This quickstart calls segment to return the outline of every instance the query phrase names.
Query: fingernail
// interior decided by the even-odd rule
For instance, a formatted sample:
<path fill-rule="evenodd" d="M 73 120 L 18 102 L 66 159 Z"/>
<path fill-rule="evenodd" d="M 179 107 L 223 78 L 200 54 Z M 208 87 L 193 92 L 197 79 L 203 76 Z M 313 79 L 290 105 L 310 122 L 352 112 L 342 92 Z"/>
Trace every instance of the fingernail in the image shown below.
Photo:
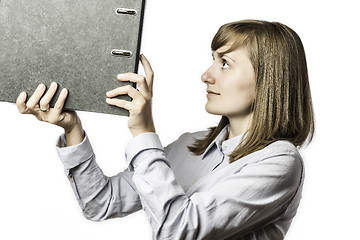
<path fill-rule="evenodd" d="M 65 88 L 61 90 L 63 91 L 60 93 L 65 94 L 67 93 L 67 89 Z"/>
<path fill-rule="evenodd" d="M 51 89 L 55 88 L 56 84 L 55 82 L 52 82 L 50 86 L 50 88 L 53 88 Z"/>
<path fill-rule="evenodd" d="M 118 73 L 117 78 L 122 78 L 124 74 L 119 74 Z"/>
<path fill-rule="evenodd" d="M 25 92 L 21 92 L 20 94 L 20 98 L 23 99 L 25 98 L 26 94 Z"/>

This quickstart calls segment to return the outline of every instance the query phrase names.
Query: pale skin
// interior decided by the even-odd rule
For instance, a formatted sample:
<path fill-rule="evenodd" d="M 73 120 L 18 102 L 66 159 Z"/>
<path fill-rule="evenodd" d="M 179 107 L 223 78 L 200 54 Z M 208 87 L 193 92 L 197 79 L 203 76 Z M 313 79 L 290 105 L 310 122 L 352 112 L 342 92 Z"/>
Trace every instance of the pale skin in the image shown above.
<path fill-rule="evenodd" d="M 119 74 L 116 78 L 120 81 L 128 81 L 136 83 L 140 89 L 138 90 L 129 85 L 116 88 L 106 93 L 107 98 L 106 102 L 110 105 L 121 107 L 129 110 L 130 114 L 128 122 L 128 127 L 134 137 L 144 132 L 156 132 L 152 118 L 151 104 L 152 96 L 152 90 L 154 73 L 148 60 L 142 54 L 140 59 L 145 71 L 145 76 L 132 73 Z M 57 83 L 52 83 L 48 91 L 45 92 L 46 88 L 44 84 L 40 84 L 27 102 L 26 101 L 27 96 L 25 92 L 20 94 L 16 102 L 19 112 L 23 114 L 33 114 L 38 120 L 50 123 L 62 127 L 65 132 L 67 146 L 77 145 L 83 141 L 84 134 L 80 119 L 75 112 L 67 111 L 62 111 L 68 92 L 67 88 L 62 90 L 53 108 L 49 108 L 49 104 L 57 89 Z M 127 94 L 134 99 L 130 102 L 113 98 L 123 94 Z M 39 109 L 47 109 L 48 111 L 44 112 Z"/>
<path fill-rule="evenodd" d="M 206 109 L 209 113 L 228 117 L 230 123 L 229 138 L 237 136 L 244 133 L 249 127 L 252 115 L 250 108 L 255 96 L 255 82 L 254 71 L 245 48 L 238 49 L 224 55 L 220 54 L 230 46 L 226 45 L 213 52 L 214 62 L 210 68 L 201 76 L 201 80 L 207 85 L 207 98 Z M 129 110 L 130 116 L 128 122 L 128 127 L 134 137 L 140 134 L 148 132 L 155 132 L 151 108 L 152 102 L 154 73 L 148 60 L 142 54 L 140 60 L 144 68 L 145 76 L 133 73 L 118 74 L 117 79 L 120 81 L 129 81 L 137 84 L 138 90 L 130 85 L 126 85 L 112 90 L 106 93 L 107 98 L 105 103 Z M 63 111 L 63 107 L 69 90 L 63 88 L 53 108 L 49 108 L 49 104 L 57 89 L 57 85 L 54 81 L 46 92 L 45 84 L 40 84 L 27 102 L 27 94 L 23 91 L 17 99 L 16 104 L 20 113 L 25 114 L 33 114 L 38 120 L 50 123 L 64 128 L 67 146 L 77 145 L 82 142 L 84 138 L 84 132 L 80 120 L 75 111 Z M 129 95 L 133 99 L 131 102 L 115 98 L 116 96 L 125 94 Z M 39 109 L 47 110 L 46 112 Z"/>
<path fill-rule="evenodd" d="M 202 81 L 207 85 L 207 98 L 208 100 L 205 107 L 208 113 L 225 116 L 229 119 L 230 126 L 228 138 L 232 138 L 246 132 L 250 126 L 253 113 L 251 110 L 251 106 L 255 98 L 255 87 L 256 85 L 254 69 L 249 58 L 248 50 L 244 47 L 235 50 L 225 54 L 221 54 L 225 52 L 231 45 L 225 45 L 213 52 L 214 61 L 212 65 L 201 77 Z"/>

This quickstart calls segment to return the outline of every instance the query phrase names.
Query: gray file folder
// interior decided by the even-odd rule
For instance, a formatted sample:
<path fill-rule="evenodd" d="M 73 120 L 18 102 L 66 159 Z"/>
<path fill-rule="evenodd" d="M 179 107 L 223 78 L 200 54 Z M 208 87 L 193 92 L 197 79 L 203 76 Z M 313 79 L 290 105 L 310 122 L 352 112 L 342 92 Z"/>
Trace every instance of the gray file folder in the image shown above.
<path fill-rule="evenodd" d="M 77 110 L 123 115 L 128 115 L 128 111 L 117 107 L 108 105 L 105 101 L 106 97 L 106 92 L 127 83 L 119 82 L 116 77 L 117 73 L 137 72 L 139 60 L 139 54 L 143 21 L 145 0 L 5 0 L 0 0 L 0 101 L 15 102 L 20 92 L 25 91 L 30 97 L 39 84 L 44 83 L 48 88 L 53 81 L 58 83 L 59 87 L 55 97 L 50 105 L 53 106 L 62 88 L 69 88 L 69 93 L 64 109 Z M 129 96 L 121 96 L 120 98 L 131 100 Z"/>

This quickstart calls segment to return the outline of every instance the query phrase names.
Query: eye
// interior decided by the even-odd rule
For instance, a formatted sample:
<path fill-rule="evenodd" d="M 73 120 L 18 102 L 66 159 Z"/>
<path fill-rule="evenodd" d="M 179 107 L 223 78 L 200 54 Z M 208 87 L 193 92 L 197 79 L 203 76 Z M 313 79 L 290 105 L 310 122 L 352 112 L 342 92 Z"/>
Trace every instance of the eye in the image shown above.
<path fill-rule="evenodd" d="M 224 59 L 222 59 L 222 67 L 220 68 L 224 69 L 228 69 L 229 67 L 229 66 L 228 62 Z"/>

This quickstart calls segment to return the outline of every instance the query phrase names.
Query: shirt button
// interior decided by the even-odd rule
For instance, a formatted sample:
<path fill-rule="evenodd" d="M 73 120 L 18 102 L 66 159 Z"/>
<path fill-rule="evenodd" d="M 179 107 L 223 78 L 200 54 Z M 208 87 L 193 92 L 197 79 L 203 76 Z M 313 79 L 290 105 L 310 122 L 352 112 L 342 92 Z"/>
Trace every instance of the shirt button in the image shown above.
<path fill-rule="evenodd" d="M 73 181 L 73 175 L 71 174 L 69 174 L 68 178 L 72 183 Z"/>

